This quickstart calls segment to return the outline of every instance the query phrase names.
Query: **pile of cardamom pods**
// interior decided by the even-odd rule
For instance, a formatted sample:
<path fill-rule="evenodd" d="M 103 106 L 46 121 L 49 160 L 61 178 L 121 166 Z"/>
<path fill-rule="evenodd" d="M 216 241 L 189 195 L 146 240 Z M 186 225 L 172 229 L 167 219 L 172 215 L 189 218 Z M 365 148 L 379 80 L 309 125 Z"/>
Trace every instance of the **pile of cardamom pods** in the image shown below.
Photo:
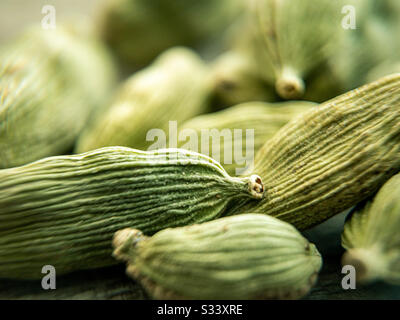
<path fill-rule="evenodd" d="M 380 280 L 400 285 L 400 81 L 400 1 L 396 0 L 169 0 L 105 0 L 88 27 L 77 23 L 58 22 L 54 30 L 34 25 L 0 48 L 0 279 L 40 280 L 43 265 L 53 265 L 58 276 L 79 270 L 100 268 L 126 262 L 128 275 L 140 283 L 150 296 L 157 299 L 295 299 L 304 297 L 317 281 L 322 262 L 321 253 L 300 233 L 350 208 L 342 236 L 343 264 L 355 267 L 358 284 Z M 210 147 L 210 137 L 205 132 L 216 132 L 219 140 Z"/>

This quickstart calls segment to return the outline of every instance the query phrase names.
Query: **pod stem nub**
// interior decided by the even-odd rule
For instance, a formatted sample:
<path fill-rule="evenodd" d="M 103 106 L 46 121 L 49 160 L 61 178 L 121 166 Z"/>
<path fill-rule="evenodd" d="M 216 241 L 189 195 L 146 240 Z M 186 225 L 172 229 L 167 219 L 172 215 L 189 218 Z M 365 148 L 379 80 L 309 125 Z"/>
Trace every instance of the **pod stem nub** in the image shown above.
<path fill-rule="evenodd" d="M 297 75 L 291 68 L 286 68 L 282 70 L 280 75 L 277 79 L 275 85 L 277 93 L 284 99 L 290 100 L 297 99 L 301 98 L 304 94 L 305 90 L 305 84 L 302 78 Z"/>
<path fill-rule="evenodd" d="M 148 238 L 139 230 L 130 228 L 126 228 L 121 230 L 120 230 L 115 233 L 112 241 L 112 245 L 114 250 L 112 255 L 118 260 L 129 261 L 131 257 L 130 256 L 131 251 L 134 250 L 138 243 Z"/>
<path fill-rule="evenodd" d="M 342 266 L 349 265 L 354 267 L 356 272 L 356 279 L 357 283 L 369 283 L 381 278 L 381 276 L 385 274 L 386 270 L 386 265 L 384 257 L 378 252 L 372 248 L 371 249 L 357 248 L 353 248 L 355 249 L 350 249 L 343 254 L 342 259 Z"/>
<path fill-rule="evenodd" d="M 248 182 L 249 188 L 249 190 L 252 196 L 256 199 L 262 199 L 264 195 L 264 187 L 263 183 L 261 179 L 258 175 L 251 175 L 249 179 L 249 184 Z"/>

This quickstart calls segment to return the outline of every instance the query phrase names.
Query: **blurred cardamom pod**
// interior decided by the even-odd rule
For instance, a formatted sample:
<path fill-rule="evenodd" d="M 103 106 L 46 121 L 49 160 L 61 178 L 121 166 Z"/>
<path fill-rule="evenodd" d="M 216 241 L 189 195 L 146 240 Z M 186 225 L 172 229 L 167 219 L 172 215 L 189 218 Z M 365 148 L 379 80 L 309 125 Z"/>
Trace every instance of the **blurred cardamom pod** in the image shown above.
<path fill-rule="evenodd" d="M 355 267 L 357 281 L 362 283 L 369 282 L 376 280 L 383 280 L 390 283 L 400 284 L 400 236 L 399 232 L 400 222 L 400 174 L 397 174 L 385 183 L 373 199 L 357 206 L 348 220 L 345 225 L 342 237 L 342 245 L 347 250 L 343 257 L 342 261 L 343 265 L 351 265 Z"/>
<path fill-rule="evenodd" d="M 312 109 L 316 104 L 310 102 L 295 101 L 291 102 L 274 103 L 254 102 L 248 102 L 217 112 L 198 116 L 185 122 L 179 129 L 179 137 L 189 137 L 189 141 L 183 139 L 178 141 L 178 147 L 194 151 L 198 151 L 220 162 L 230 175 L 236 175 L 244 171 L 249 162 L 253 162 L 255 153 L 282 127 L 295 117 L 303 113 Z M 252 130 L 251 134 L 245 130 Z M 211 145 L 209 142 L 211 137 Z"/>
<path fill-rule="evenodd" d="M 214 91 L 219 103 L 223 106 L 230 106 L 250 101 L 265 101 L 272 102 L 276 100 L 274 88 L 267 83 L 260 77 L 259 72 L 253 64 L 251 58 L 237 51 L 228 51 L 219 57 L 215 62 L 212 68 L 212 78 Z"/>
<path fill-rule="evenodd" d="M 121 63 L 130 68 L 144 67 L 163 51 L 174 46 L 187 46 L 196 47 L 210 42 L 222 34 L 242 11 L 244 0 L 238 0 L 173 0 L 107 0 L 98 14 L 98 31 L 102 39 L 107 43 Z"/>
<path fill-rule="evenodd" d="M 274 85 L 278 94 L 285 99 L 296 99 L 302 97 L 306 89 L 304 79 L 309 72 L 324 62 L 337 51 L 337 44 L 345 34 L 341 23 L 342 17 L 342 7 L 346 1 L 319 0 L 317 4 L 314 0 L 291 1 L 287 0 L 254 0 L 251 9 L 251 19 L 254 24 L 253 30 L 254 34 L 253 56 L 257 61 L 259 69 L 265 80 Z"/>
<path fill-rule="evenodd" d="M 154 137 L 148 137 L 149 131 L 153 129 L 168 132 L 169 128 L 169 121 L 175 121 L 179 123 L 206 111 L 208 107 L 208 100 L 211 92 L 208 67 L 193 50 L 177 47 L 168 50 L 159 57 L 152 65 L 133 75 L 123 83 L 110 107 L 93 122 L 85 131 L 78 141 L 76 149 L 78 153 L 106 146 L 125 146 L 145 150 L 153 144 Z"/>
<path fill-rule="evenodd" d="M 72 148 L 77 137 L 94 111 L 106 102 L 111 92 L 116 77 L 114 67 L 106 49 L 98 42 L 89 36 L 85 36 L 59 25 L 56 30 L 46 30 L 39 27 L 29 29 L 19 38 L 0 49 L 0 168 L 4 168 L 22 165 L 41 158 L 66 152 Z"/>

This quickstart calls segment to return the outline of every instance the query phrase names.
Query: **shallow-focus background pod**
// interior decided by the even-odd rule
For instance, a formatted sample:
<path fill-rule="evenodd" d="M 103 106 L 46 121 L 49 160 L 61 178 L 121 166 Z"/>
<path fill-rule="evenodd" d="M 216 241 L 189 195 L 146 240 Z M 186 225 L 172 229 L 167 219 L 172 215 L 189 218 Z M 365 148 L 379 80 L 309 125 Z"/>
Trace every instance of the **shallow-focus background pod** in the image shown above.
<path fill-rule="evenodd" d="M 342 261 L 343 265 L 350 265 L 355 267 L 356 271 L 357 280 L 362 283 L 372 282 L 377 280 L 381 280 L 396 284 L 400 284 L 400 237 L 399 233 L 400 221 L 400 174 L 397 174 L 387 181 L 372 200 L 358 206 L 349 217 L 344 229 L 342 237 L 342 244 L 347 250 L 343 257 Z"/>
<path fill-rule="evenodd" d="M 84 127 L 92 113 L 106 104 L 114 84 L 115 78 L 114 66 L 108 53 L 101 43 L 89 36 L 83 35 L 84 31 L 76 28 L 64 28 L 60 25 L 56 30 L 47 30 L 36 26 L 14 41 L 0 49 L 0 168 L 6 168 L 25 164 L 45 157 L 64 153 L 71 150 L 77 137 Z"/>
<path fill-rule="evenodd" d="M 102 39 L 107 43 L 120 62 L 132 69 L 145 66 L 163 51 L 173 46 L 182 45 L 200 47 L 208 42 L 218 39 L 241 12 L 244 6 L 244 0 L 172 0 L 106 0 L 103 4 L 103 8 L 98 17 L 98 31 Z"/>

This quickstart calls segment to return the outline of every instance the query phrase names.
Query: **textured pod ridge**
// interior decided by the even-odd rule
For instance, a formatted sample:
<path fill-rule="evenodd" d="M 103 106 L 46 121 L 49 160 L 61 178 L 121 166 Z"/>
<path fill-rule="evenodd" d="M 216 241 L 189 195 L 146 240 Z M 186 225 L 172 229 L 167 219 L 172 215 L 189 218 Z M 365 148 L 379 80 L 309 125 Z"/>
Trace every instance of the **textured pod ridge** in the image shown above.
<path fill-rule="evenodd" d="M 351 207 L 373 195 L 388 179 L 400 170 L 400 129 L 398 125 L 400 118 L 400 74 L 393 74 L 337 97 L 318 106 L 294 119 L 278 131 L 256 154 L 253 168 L 244 175 L 257 174 L 262 178 L 266 192 L 264 198 L 258 203 L 242 203 L 234 206 L 230 213 L 235 214 L 246 212 L 264 213 L 280 218 L 295 225 L 298 229 L 306 229 L 327 219 Z"/>
<path fill-rule="evenodd" d="M 138 280 L 153 297 L 159 299 L 292 299 L 304 296 L 315 282 L 322 263 L 320 255 L 314 245 L 309 243 L 293 226 L 272 217 L 258 214 L 244 214 L 236 216 L 221 218 L 213 221 L 186 227 L 165 229 L 148 238 L 143 238 L 139 231 L 130 229 L 118 231 L 114 236 L 114 256 L 118 259 L 127 262 L 127 274 Z"/>
<path fill-rule="evenodd" d="M 230 177 L 218 162 L 204 155 L 181 149 L 170 149 L 151 151 L 143 151 L 120 147 L 106 147 L 78 155 L 50 157 L 19 167 L 0 170 L 0 278 L 10 278 L 33 279 L 41 277 L 41 266 L 48 264 L 55 266 L 58 274 L 110 265 L 117 263 L 111 258 L 111 237 L 118 230 L 129 227 L 137 228 L 146 234 L 152 234 L 165 228 L 188 225 L 211 220 L 222 216 L 233 199 L 247 197 L 257 200 L 262 196 L 262 183 L 259 179 Z"/>

